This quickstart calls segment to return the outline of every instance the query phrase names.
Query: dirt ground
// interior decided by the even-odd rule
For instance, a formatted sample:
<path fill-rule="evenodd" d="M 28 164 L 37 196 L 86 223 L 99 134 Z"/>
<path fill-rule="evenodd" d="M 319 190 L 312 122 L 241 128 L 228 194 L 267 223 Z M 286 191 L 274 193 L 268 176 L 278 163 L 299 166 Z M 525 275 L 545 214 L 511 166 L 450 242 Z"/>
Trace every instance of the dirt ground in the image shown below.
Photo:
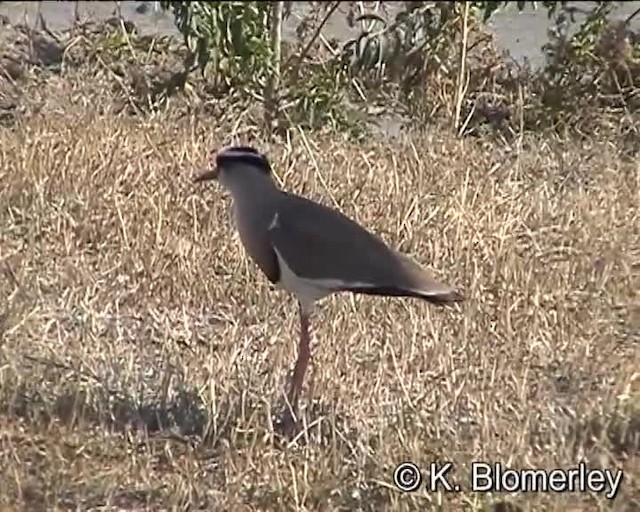
<path fill-rule="evenodd" d="M 482 137 L 461 139 L 435 129 L 402 141 L 345 142 L 341 137 L 298 134 L 290 145 L 251 140 L 269 154 L 283 187 L 339 208 L 461 289 L 468 299 L 460 309 L 438 309 L 416 301 L 339 295 L 324 302 L 314 320 L 314 363 L 304 399 L 306 429 L 296 441 L 282 442 L 274 434 L 271 416 L 278 408 L 295 353 L 297 313 L 292 297 L 272 287 L 246 258 L 229 224 L 229 199 L 216 187 L 195 187 L 189 178 L 206 164 L 239 118 L 185 109 L 135 116 L 121 104 L 122 77 L 97 61 L 90 66 L 69 49 L 67 67 L 17 69 L 17 77 L 3 76 L 0 97 L 5 107 L 0 138 L 0 510 L 266 510 L 637 511 L 640 506 L 640 169 L 638 161 L 620 155 L 616 142 L 599 136 L 578 141 L 532 134 L 509 146 Z M 615 500 L 596 493 L 473 493 L 468 486 L 471 462 L 500 462 L 512 468 L 572 468 L 583 460 L 591 468 L 622 468 L 625 479 Z M 426 469 L 432 461 L 453 461 L 461 492 L 399 492 L 392 483 L 393 468 L 406 460 Z"/>

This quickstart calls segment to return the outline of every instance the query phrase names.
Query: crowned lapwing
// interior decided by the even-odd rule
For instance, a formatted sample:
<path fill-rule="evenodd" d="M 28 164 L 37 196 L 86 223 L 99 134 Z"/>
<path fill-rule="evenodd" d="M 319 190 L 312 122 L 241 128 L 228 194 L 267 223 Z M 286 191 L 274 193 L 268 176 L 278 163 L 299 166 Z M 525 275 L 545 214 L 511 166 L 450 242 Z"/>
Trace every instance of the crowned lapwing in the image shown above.
<path fill-rule="evenodd" d="M 336 210 L 302 197 L 281 190 L 274 180 L 270 163 L 266 156 L 252 147 L 237 146 L 220 149 L 215 158 L 215 165 L 194 178 L 195 183 L 215 179 L 232 195 L 235 223 L 246 251 L 271 282 L 294 294 L 299 304 L 300 332 L 297 357 L 288 394 L 289 406 L 283 422 L 288 423 L 294 420 L 305 373 L 310 359 L 310 319 L 316 302 L 333 293 L 345 291 L 373 295 L 414 297 L 438 304 L 462 301 L 463 297 L 451 287 L 431 279 L 424 268 L 408 257 L 388 247 L 382 240 Z"/>

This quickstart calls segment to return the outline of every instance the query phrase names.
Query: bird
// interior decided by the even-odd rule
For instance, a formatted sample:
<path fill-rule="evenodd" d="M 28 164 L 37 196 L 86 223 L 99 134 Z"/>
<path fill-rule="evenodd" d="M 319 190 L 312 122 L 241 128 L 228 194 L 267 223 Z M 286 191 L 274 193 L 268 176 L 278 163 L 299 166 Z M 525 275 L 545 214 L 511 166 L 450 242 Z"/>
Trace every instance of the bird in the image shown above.
<path fill-rule="evenodd" d="M 206 169 L 192 177 L 195 183 L 217 181 L 230 195 L 232 200 L 234 223 L 245 251 L 270 282 L 294 295 L 298 302 L 299 316 L 299 336 L 296 359 L 287 395 L 287 403 L 280 422 L 283 429 L 289 431 L 298 425 L 298 404 L 310 358 L 310 321 L 317 303 L 329 295 L 340 292 L 380 296 L 413 297 L 438 305 L 458 303 L 464 300 L 463 295 L 452 287 L 431 278 L 424 267 L 408 256 L 390 247 L 382 239 L 336 209 L 281 189 L 275 181 L 271 164 L 266 155 L 250 145 L 232 145 L 220 148 Z"/>

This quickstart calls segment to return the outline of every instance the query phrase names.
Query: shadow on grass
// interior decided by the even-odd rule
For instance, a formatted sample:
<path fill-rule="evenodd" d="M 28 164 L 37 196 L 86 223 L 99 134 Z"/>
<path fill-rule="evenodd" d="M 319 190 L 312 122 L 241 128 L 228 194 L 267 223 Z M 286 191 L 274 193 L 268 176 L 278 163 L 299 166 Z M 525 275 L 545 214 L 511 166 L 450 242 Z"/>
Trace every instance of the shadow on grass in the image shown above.
<path fill-rule="evenodd" d="M 313 403 L 303 408 L 300 422 L 303 427 L 296 435 L 279 438 L 274 428 L 284 408 L 284 401 L 277 400 L 278 406 L 270 410 L 265 400 L 243 393 L 233 393 L 221 398 L 214 404 L 205 402 L 195 386 L 191 386 L 182 378 L 175 379 L 180 383 L 169 391 L 161 378 L 146 384 L 144 393 L 133 392 L 139 383 L 125 391 L 125 385 L 108 386 L 97 379 L 87 379 L 85 374 L 62 365 L 44 363 L 47 367 L 41 374 L 34 374 L 34 366 L 25 372 L 11 370 L 3 376 L 4 385 L 0 387 L 0 415 L 15 418 L 44 427 L 53 422 L 72 427 L 99 426 L 111 432 L 140 432 L 152 437 L 169 437 L 196 445 L 214 447 L 225 440 L 236 444 L 244 438 L 249 442 L 257 435 L 263 435 L 265 430 L 272 430 L 276 435 L 276 444 L 285 447 L 294 439 L 297 446 L 335 442 L 336 430 L 344 437 L 352 438 L 358 434 L 348 430 L 344 416 L 337 415 L 333 408 L 325 404 Z"/>
<path fill-rule="evenodd" d="M 570 434 L 573 441 L 573 452 L 576 457 L 583 451 L 589 451 L 598 446 L 603 444 L 607 446 L 611 454 L 619 458 L 626 458 L 640 455 L 640 403 L 629 402 L 624 406 L 619 406 L 610 411 L 603 411 L 578 420 L 570 429 Z"/>
<path fill-rule="evenodd" d="M 150 434 L 169 430 L 183 436 L 201 436 L 206 432 L 207 420 L 203 402 L 194 390 L 178 390 L 171 399 L 164 401 L 140 401 L 125 395 L 98 389 L 84 390 L 80 388 L 72 389 L 68 386 L 56 393 L 30 383 L 22 383 L 13 389 L 10 396 L 4 395 L 0 404 L 0 414 L 14 416 L 30 422 L 38 422 L 46 424 L 54 421 L 73 426 L 81 424 L 100 425 L 110 430 L 121 431 L 132 429 L 142 429 Z"/>

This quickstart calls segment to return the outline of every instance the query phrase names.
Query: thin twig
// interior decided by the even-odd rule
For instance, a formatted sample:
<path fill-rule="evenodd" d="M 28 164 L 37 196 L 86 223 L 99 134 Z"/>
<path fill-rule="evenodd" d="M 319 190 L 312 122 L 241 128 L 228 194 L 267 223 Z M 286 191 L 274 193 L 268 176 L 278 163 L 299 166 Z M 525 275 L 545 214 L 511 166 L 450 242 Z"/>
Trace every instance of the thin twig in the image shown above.
<path fill-rule="evenodd" d="M 41 30 L 52 38 L 56 43 L 61 44 L 61 38 L 53 32 L 50 30 L 42 13 L 39 8 L 38 16 L 41 29 Z"/>
<path fill-rule="evenodd" d="M 282 29 L 284 2 L 278 1 L 273 3 L 271 8 L 270 31 L 270 40 L 272 55 L 272 68 L 268 78 L 264 93 L 264 116 L 266 127 L 272 133 L 276 127 L 278 118 L 279 103 L 277 98 L 280 81 L 281 69 Z"/>
<path fill-rule="evenodd" d="M 325 16 L 317 28 L 307 44 L 300 54 L 297 57 L 298 65 L 304 59 L 319 36 L 322 30 L 326 24 L 328 20 L 335 11 L 339 5 L 341 1 L 335 1 L 331 8 L 327 12 Z M 289 56 L 282 68 L 286 70 L 296 56 L 293 54 Z"/>
<path fill-rule="evenodd" d="M 96 55 L 96 60 L 103 68 L 107 73 L 111 74 L 112 78 L 119 84 L 129 104 L 134 110 L 136 114 L 141 115 L 142 113 L 138 107 L 133 99 L 128 87 L 120 77 L 105 63 L 103 59 Z"/>
<path fill-rule="evenodd" d="M 634 17 L 635 18 L 639 13 L 640 15 L 640 8 L 637 8 L 632 14 L 627 17 L 624 24 L 628 26 Z"/>
<path fill-rule="evenodd" d="M 456 102 L 456 110 L 454 122 L 454 126 L 457 131 L 460 121 L 460 117 L 464 92 L 464 77 L 466 69 L 465 62 L 466 64 L 467 47 L 468 27 L 469 3 L 465 2 L 464 6 L 463 23 L 462 43 L 460 63 L 460 71 L 458 81 L 458 88 Z"/>
<path fill-rule="evenodd" d="M 327 183 L 325 178 L 321 171 L 311 147 L 304 131 L 300 125 L 297 125 L 296 127 L 303 143 L 303 145 L 313 165 L 320 182 L 325 190 L 329 196 L 335 207 L 339 207 L 338 202 Z"/>
<path fill-rule="evenodd" d="M 74 3 L 74 29 L 77 28 L 80 23 L 79 5 L 79 1 L 76 0 Z"/>

